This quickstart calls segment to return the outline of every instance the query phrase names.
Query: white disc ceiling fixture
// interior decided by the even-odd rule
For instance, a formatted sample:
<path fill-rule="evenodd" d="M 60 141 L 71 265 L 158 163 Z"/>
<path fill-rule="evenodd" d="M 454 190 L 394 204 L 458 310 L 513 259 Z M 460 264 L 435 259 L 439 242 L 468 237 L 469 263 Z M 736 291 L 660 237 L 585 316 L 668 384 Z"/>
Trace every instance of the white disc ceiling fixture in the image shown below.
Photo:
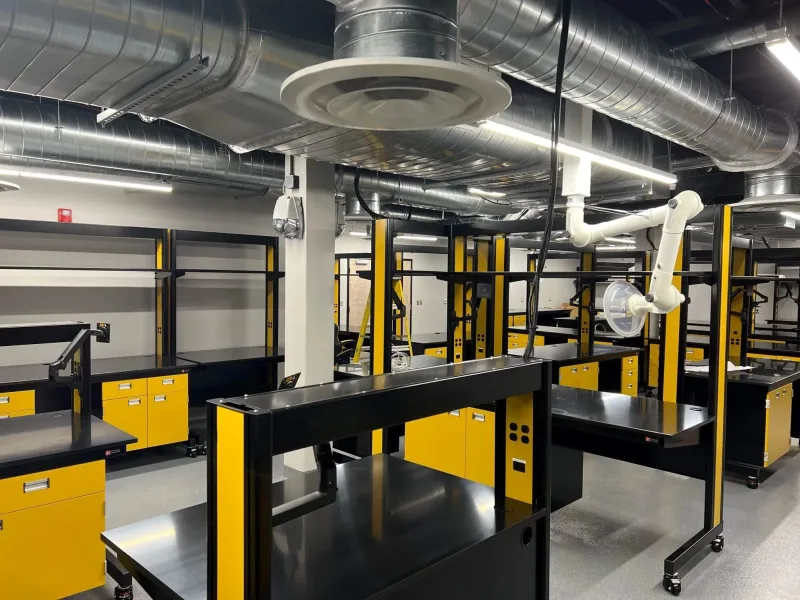
<path fill-rule="evenodd" d="M 460 45 L 458 38 L 458 0 L 362 0 L 355 2 L 332 1 L 337 7 L 337 22 L 334 34 L 334 60 L 302 69 L 287 78 L 281 87 L 281 99 L 285 106 L 300 116 L 323 124 L 358 129 L 391 131 L 418 130 L 472 123 L 492 117 L 506 109 L 512 98 L 510 87 L 497 74 L 459 63 Z"/>

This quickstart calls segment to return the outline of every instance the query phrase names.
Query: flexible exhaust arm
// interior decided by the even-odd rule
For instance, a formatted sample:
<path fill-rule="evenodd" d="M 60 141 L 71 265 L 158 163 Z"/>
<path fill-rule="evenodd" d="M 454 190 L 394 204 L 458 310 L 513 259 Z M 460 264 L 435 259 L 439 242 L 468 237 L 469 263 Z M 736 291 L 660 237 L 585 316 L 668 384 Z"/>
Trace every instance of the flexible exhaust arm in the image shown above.
<path fill-rule="evenodd" d="M 703 205 L 700 196 L 692 191 L 684 191 L 672 198 L 665 206 L 632 214 L 614 220 L 592 225 L 584 222 L 584 201 L 582 196 L 572 196 L 568 198 L 566 223 L 571 242 L 578 248 L 604 241 L 609 238 L 622 233 L 627 233 L 664 224 L 662 235 L 647 295 L 631 297 L 629 308 L 634 315 L 641 316 L 648 312 L 659 314 L 668 313 L 685 301 L 685 297 L 672 285 L 672 279 L 681 241 L 687 222 L 701 212 Z"/>

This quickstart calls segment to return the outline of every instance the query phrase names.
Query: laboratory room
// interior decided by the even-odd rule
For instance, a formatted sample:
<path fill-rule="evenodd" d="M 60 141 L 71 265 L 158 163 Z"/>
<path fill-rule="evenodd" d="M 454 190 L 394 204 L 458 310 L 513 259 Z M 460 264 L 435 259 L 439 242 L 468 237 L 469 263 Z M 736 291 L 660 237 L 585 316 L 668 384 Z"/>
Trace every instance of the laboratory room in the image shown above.
<path fill-rule="evenodd" d="M 794 390 L 800 388 L 800 0 L 128 0 L 0 1 L 0 600 L 659 600 L 800 600 L 800 408 L 793 410 Z"/>

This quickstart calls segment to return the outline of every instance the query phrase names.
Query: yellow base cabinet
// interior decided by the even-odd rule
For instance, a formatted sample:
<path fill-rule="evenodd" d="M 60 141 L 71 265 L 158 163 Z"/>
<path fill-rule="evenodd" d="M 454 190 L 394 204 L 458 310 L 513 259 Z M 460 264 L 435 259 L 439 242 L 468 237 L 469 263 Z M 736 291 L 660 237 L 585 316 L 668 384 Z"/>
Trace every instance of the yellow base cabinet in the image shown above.
<path fill-rule="evenodd" d="M 445 359 L 447 355 L 447 351 L 446 347 L 436 347 L 434 348 L 426 348 L 424 352 L 425 355 L 441 357 Z"/>
<path fill-rule="evenodd" d="M 465 454 L 466 448 L 466 408 L 406 423 L 405 444 L 405 456 L 406 460 L 453 475 L 464 477 L 466 462 Z"/>
<path fill-rule="evenodd" d="M 598 390 L 599 384 L 599 367 L 598 363 L 589 363 L 563 367 L 559 371 L 559 385 L 581 389 L 592 390 Z"/>
<path fill-rule="evenodd" d="M 792 384 L 782 387 L 769 393 L 766 411 L 764 467 L 770 466 L 789 452 L 791 444 L 791 436 L 790 432 L 791 426 L 792 400 Z"/>
<path fill-rule="evenodd" d="M 27 391 L 7 392 L 0 393 L 0 415 L 4 415 L 23 416 L 15 413 L 23 412 L 32 414 L 35 409 L 35 390 L 25 390 Z"/>
<path fill-rule="evenodd" d="M 105 582 L 105 551 L 100 535 L 105 528 L 105 465 L 103 461 L 90 463 L 0 480 L 0 597 L 4 599 L 56 600 L 102 586 Z M 54 557 L 55 565 L 45 566 L 47 556 Z"/>
<path fill-rule="evenodd" d="M 150 395 L 148 400 L 147 433 L 148 446 L 151 447 L 181 442 L 188 439 L 188 392 L 179 391 Z"/>
<path fill-rule="evenodd" d="M 621 386 L 621 393 L 631 396 L 638 396 L 638 381 L 639 377 L 638 362 L 638 356 L 631 356 L 622 359 Z"/>
<path fill-rule="evenodd" d="M 135 398 L 121 398 L 103 401 L 103 420 L 137 438 L 139 442 L 127 445 L 127 452 L 148 447 L 148 416 L 147 397 L 137 397 Z"/>

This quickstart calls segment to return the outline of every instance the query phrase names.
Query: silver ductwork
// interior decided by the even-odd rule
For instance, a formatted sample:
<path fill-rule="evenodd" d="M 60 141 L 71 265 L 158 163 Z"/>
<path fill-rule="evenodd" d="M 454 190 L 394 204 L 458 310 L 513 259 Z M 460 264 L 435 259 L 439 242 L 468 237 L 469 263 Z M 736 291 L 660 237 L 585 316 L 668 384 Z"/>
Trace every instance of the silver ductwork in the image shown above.
<path fill-rule="evenodd" d="M 693 60 L 703 58 L 755 45 L 765 41 L 769 30 L 765 23 L 757 23 L 738 28 L 680 45 L 675 48 Z"/>
<path fill-rule="evenodd" d="M 762 170 L 798 162 L 798 129 L 796 123 L 782 112 L 760 109 L 736 94 L 729 98 L 726 86 L 678 52 L 671 50 L 646 30 L 600 2 L 577 0 L 573 2 L 563 86 L 566 98 L 712 157 L 721 169 L 732 171 Z M 554 86 L 560 30 L 560 0 L 471 0 L 462 4 L 460 31 L 462 42 L 462 60 L 496 70 L 548 90 Z"/>
<path fill-rule="evenodd" d="M 778 205 L 784 203 L 796 203 L 800 201 L 800 167 L 785 168 L 762 172 L 745 174 L 745 189 L 744 200 L 734 205 L 738 207 L 757 205 Z"/>

